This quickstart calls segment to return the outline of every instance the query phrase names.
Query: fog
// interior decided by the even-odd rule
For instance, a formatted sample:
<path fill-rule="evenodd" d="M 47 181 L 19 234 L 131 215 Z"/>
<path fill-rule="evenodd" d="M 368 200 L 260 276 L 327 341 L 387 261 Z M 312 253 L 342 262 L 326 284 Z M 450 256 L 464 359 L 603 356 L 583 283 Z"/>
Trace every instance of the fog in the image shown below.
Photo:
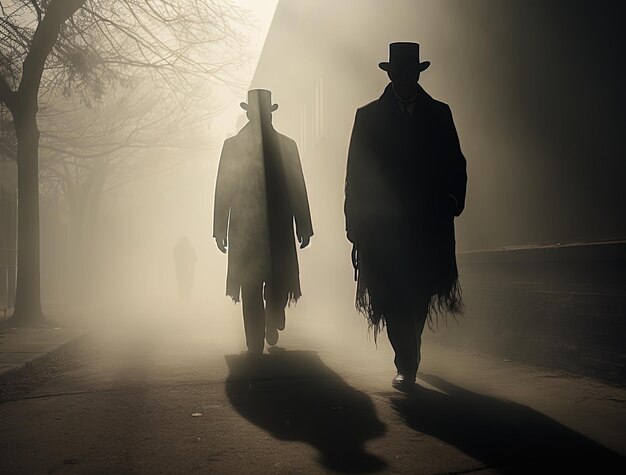
<path fill-rule="evenodd" d="M 213 196 L 219 156 L 224 139 L 234 134 L 247 122 L 239 106 L 249 87 L 269 88 L 280 108 L 274 113 L 275 128 L 297 140 L 310 198 L 315 235 L 309 248 L 299 253 L 303 298 L 295 312 L 312 312 L 332 321 L 338 315 L 353 315 L 354 284 L 342 214 L 345 156 L 355 109 L 378 97 L 389 79 L 376 65 L 387 58 L 387 43 L 400 39 L 421 42 L 423 58 L 433 63 L 420 82 L 435 97 L 450 104 L 469 168 L 469 187 L 466 212 L 457 222 L 457 243 L 461 251 L 525 245 L 612 239 L 623 236 L 624 163 L 619 142 L 624 125 L 623 67 L 618 67 L 618 44 L 622 43 L 614 11 L 577 2 L 558 2 L 547 6 L 542 2 L 482 1 L 468 3 L 447 1 L 395 2 L 330 2 L 325 9 L 302 2 L 285 2 L 265 43 L 275 3 L 238 2 L 241 7 L 251 9 L 251 23 L 238 27 L 250 57 L 245 63 L 229 71 L 229 80 L 221 84 L 197 82 L 194 91 L 169 97 L 167 88 L 135 89 L 157 104 L 160 120 L 181 116 L 168 126 L 134 144 L 131 158 L 106 179 L 108 188 L 95 208 L 85 211 L 89 221 L 80 244 L 85 250 L 77 266 L 68 198 L 42 177 L 42 290 L 45 305 L 52 314 L 70 306 L 107 311 L 126 308 L 147 312 L 238 316 L 240 310 L 225 295 L 226 256 L 219 252 L 212 237 Z M 197 253 L 192 294 L 188 302 L 179 303 L 173 254 L 174 245 L 186 235 Z M 110 90 L 73 120 L 86 120 L 114 105 L 120 119 L 130 113 Z M 44 138 L 58 119 L 52 113 L 40 123 Z M 3 185 L 10 186 L 14 170 L 10 164 L 3 167 Z M 314 109 L 322 117 L 318 124 L 300 117 Z M 162 136 L 184 118 L 184 127 L 170 138 Z M 52 157 L 42 156 L 42 170 Z"/>
<path fill-rule="evenodd" d="M 174 324 L 209 324 L 224 332 L 224 339 L 237 338 L 230 344 L 234 352 L 243 341 L 241 326 L 241 306 L 225 295 L 227 259 L 218 249 L 212 236 L 214 193 L 219 160 L 224 140 L 236 134 L 248 121 L 239 104 L 245 100 L 264 43 L 276 2 L 237 2 L 248 14 L 244 23 L 233 25 L 241 35 L 238 47 L 248 55 L 233 67 L 226 66 L 225 81 L 205 81 L 194 79 L 181 90 L 171 90 L 169 85 L 159 81 L 145 81 L 128 89 L 108 90 L 94 102 L 86 105 L 80 97 L 62 98 L 74 105 L 56 110 L 54 98 L 39 112 L 43 147 L 41 161 L 41 270 L 42 302 L 45 314 L 53 321 L 71 320 L 79 324 L 114 327 L 118 324 L 170 322 Z M 314 261 L 329 259 L 315 235 L 310 249 L 300 252 L 301 279 L 304 296 L 297 305 L 287 308 L 288 317 L 320 315 L 316 328 L 321 331 L 334 320 L 335 296 L 324 294 L 326 286 L 317 284 L 331 269 L 319 270 Z M 182 237 L 187 237 L 196 254 L 191 291 L 188 300 L 179 297 L 174 248 Z M 340 301 L 349 315 L 354 316 L 351 270 L 349 256 L 338 265 L 347 276 Z M 78 155 L 62 169 L 69 177 L 58 172 L 52 146 L 68 147 Z M 106 169 L 102 191 L 95 190 L 89 170 Z M 309 192 L 315 194 L 321 183 L 314 183 L 307 164 L 303 164 Z M 319 208 L 313 216 L 314 229 L 324 229 L 325 213 Z M 71 203 L 64 177 L 75 187 L 76 204 Z M 14 171 L 7 163 L 7 179 L 12 180 Z M 218 49 L 218 54 L 228 58 L 232 51 Z M 277 129 L 281 131 L 278 111 L 274 114 Z M 131 137 L 129 147 L 116 147 Z M 363 326 L 360 335 L 367 336 L 367 326 Z M 336 245 L 345 247 L 343 240 Z"/>
<path fill-rule="evenodd" d="M 219 156 L 224 139 L 235 134 L 246 121 L 239 104 L 244 99 L 277 2 L 237 2 L 235 6 L 242 9 L 232 23 L 236 43 L 216 44 L 212 52 L 225 66 L 217 78 L 188 77 L 177 89 L 160 79 L 135 82 L 128 88 L 108 89 L 96 100 L 86 103 L 79 96 L 51 97 L 41 109 L 39 122 L 43 141 L 41 164 L 41 280 L 44 311 L 53 320 L 70 318 L 86 325 L 136 319 L 202 319 L 238 315 L 242 311 L 225 294 L 226 257 L 219 252 L 212 237 L 213 196 Z M 179 296 L 174 255 L 174 246 L 184 236 L 188 237 L 197 255 L 190 298 L 183 302 Z M 71 149 L 78 155 L 59 172 L 51 146 Z M 2 185 L 10 189 L 16 184 L 14 164 L 2 162 Z M 99 169 L 104 171 L 103 186 L 96 190 L 93 183 Z M 57 109 L 56 102 L 68 102 L 73 105 Z M 72 193 L 78 198 L 73 210 Z"/>
<path fill-rule="evenodd" d="M 548 472 L 603 473 L 602 467 L 622 463 L 626 451 L 624 398 L 626 281 L 626 164 L 623 137 L 626 126 L 625 16 L 620 2 L 575 0 L 113 0 L 0 0 L 0 402 L 2 473 L 78 472 L 353 473 L 525 473 L 540 465 Z M 410 60 L 392 64 L 390 43 L 399 42 Z M 450 107 L 458 141 L 446 107 L 431 100 L 414 84 L 418 73 L 424 91 Z M 357 110 L 382 96 L 375 108 Z M 351 179 L 346 181 L 349 147 Z"/>

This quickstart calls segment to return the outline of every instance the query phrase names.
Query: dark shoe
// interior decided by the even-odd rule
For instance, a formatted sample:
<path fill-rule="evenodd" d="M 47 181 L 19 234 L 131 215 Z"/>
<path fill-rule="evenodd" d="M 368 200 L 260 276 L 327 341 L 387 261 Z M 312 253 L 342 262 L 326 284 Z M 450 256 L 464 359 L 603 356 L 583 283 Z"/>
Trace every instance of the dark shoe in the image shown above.
<path fill-rule="evenodd" d="M 266 325 L 265 338 L 268 345 L 273 346 L 277 344 L 279 336 L 278 331 L 278 329 L 273 325 Z"/>
<path fill-rule="evenodd" d="M 259 349 L 248 349 L 246 353 L 246 356 L 249 358 L 255 358 L 259 357 L 263 355 L 263 348 Z"/>
<path fill-rule="evenodd" d="M 392 386 L 396 389 L 403 391 L 408 391 L 414 386 L 415 382 L 415 378 L 411 378 L 399 373 L 392 379 Z"/>

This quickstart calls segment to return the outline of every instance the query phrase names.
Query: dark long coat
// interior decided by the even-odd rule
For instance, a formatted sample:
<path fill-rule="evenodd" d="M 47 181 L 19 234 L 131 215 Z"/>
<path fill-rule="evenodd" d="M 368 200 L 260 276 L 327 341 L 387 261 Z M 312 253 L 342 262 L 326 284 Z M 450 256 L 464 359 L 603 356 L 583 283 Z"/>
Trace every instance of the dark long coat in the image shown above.
<path fill-rule="evenodd" d="M 306 188 L 296 143 L 291 139 L 279 133 L 268 124 L 263 126 L 249 123 L 236 135 L 225 141 L 220 159 L 216 184 L 214 207 L 214 238 L 228 237 L 228 266 L 226 294 L 239 302 L 241 286 L 245 283 L 266 283 L 266 289 L 288 297 L 293 302 L 301 296 L 297 255 L 294 237 L 294 217 L 298 236 L 312 236 L 313 232 Z"/>
<path fill-rule="evenodd" d="M 357 110 L 349 149 L 345 188 L 345 213 L 347 238 L 356 245 L 358 256 L 357 306 L 368 318 L 375 331 L 383 326 L 385 313 L 397 310 L 409 310 L 418 295 L 430 297 L 429 316 L 446 311 L 458 312 L 462 304 L 455 255 L 454 218 L 463 211 L 466 191 L 466 161 L 462 153 L 450 110 L 447 105 L 432 98 L 420 87 L 412 115 L 403 112 L 390 84 L 379 99 Z"/>

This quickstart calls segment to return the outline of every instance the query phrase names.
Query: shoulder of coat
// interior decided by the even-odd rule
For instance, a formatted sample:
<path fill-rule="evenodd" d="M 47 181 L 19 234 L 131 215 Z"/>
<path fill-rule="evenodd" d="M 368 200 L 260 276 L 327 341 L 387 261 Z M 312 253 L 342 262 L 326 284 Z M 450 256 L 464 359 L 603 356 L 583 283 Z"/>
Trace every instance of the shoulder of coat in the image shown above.
<path fill-rule="evenodd" d="M 277 132 L 279 138 L 281 142 L 285 145 L 293 146 L 297 146 L 295 140 L 288 136 L 279 132 Z"/>
<path fill-rule="evenodd" d="M 450 108 L 448 104 L 444 102 L 434 98 L 432 96 L 428 96 L 428 98 L 427 102 L 430 106 L 434 110 L 441 113 L 446 113 L 450 112 Z"/>
<path fill-rule="evenodd" d="M 232 140 L 236 137 L 229 137 L 225 139 L 222 146 L 222 154 L 226 152 L 228 150 L 232 149 L 234 142 L 234 140 Z"/>
<path fill-rule="evenodd" d="M 374 110 L 378 104 L 379 100 L 377 99 L 376 99 L 362 106 L 357 109 L 357 113 L 361 112 L 362 113 L 366 113 L 366 114 Z"/>
<path fill-rule="evenodd" d="M 232 145 L 236 140 L 237 139 L 237 135 L 233 136 L 232 136 L 225 139 L 224 143 L 224 147 Z"/>
<path fill-rule="evenodd" d="M 438 99 L 433 99 L 433 102 L 436 107 L 443 111 L 449 111 L 450 109 L 449 105 L 446 103 L 442 101 L 436 100 Z"/>
<path fill-rule="evenodd" d="M 371 102 L 358 108 L 355 115 L 355 121 L 358 119 L 360 123 L 369 122 L 373 119 L 374 121 L 377 114 L 379 102 L 377 99 Z"/>

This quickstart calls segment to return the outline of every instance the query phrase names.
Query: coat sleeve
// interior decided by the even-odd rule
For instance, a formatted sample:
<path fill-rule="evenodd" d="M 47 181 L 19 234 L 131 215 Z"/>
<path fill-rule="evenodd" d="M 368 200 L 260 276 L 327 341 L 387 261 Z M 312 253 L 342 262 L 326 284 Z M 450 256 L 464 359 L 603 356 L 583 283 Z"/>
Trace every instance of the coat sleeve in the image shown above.
<path fill-rule="evenodd" d="M 361 111 L 357 110 L 352 131 L 348 153 L 345 183 L 345 192 L 344 211 L 346 226 L 346 232 L 348 240 L 354 243 L 357 241 L 362 222 L 362 200 L 361 191 L 363 187 L 362 178 L 362 162 L 363 158 L 366 153 L 364 139 L 365 130 Z"/>
<path fill-rule="evenodd" d="M 234 171 L 232 150 L 232 146 L 229 140 L 226 140 L 223 147 L 220 157 L 217 176 L 215 190 L 213 225 L 213 238 L 221 239 L 227 236 L 228 223 L 231 206 L 231 200 L 234 189 Z"/>
<path fill-rule="evenodd" d="M 301 162 L 297 146 L 294 140 L 288 139 L 288 147 L 290 160 L 289 161 L 288 180 L 293 210 L 296 226 L 296 232 L 298 236 L 309 237 L 314 235 L 312 224 L 309 201 Z"/>
<path fill-rule="evenodd" d="M 444 126 L 445 136 L 443 140 L 447 158 L 446 183 L 447 188 L 446 192 L 456 200 L 455 216 L 459 216 L 463 212 L 465 205 L 466 189 L 467 183 L 466 160 L 461 150 L 458 134 L 455 126 L 450 108 L 446 105 L 444 117 Z"/>

